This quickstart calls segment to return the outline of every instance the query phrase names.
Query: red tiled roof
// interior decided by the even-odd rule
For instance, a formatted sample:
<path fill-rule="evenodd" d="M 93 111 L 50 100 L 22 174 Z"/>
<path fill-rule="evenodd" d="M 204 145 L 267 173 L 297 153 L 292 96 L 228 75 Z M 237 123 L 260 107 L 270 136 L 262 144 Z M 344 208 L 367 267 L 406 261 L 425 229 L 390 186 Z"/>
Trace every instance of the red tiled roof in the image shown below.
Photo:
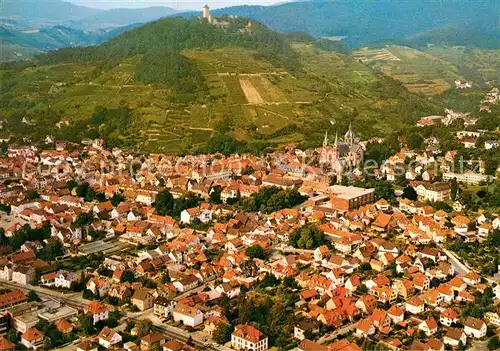
<path fill-rule="evenodd" d="M 235 327 L 235 331 L 233 333 L 234 336 L 238 337 L 250 342 L 255 343 L 256 343 L 266 338 L 266 336 L 257 329 L 255 327 L 248 325 L 239 325 Z"/>

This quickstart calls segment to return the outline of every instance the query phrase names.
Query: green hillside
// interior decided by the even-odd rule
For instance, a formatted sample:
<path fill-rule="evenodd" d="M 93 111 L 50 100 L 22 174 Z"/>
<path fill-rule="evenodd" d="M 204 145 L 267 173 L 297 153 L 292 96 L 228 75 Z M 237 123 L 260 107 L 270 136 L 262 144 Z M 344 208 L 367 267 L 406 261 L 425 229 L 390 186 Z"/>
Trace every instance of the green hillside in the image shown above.
<path fill-rule="evenodd" d="M 421 116 L 441 112 L 443 108 L 441 104 L 411 93 L 399 82 L 376 72 L 349 56 L 320 49 L 311 42 L 291 42 L 289 37 L 271 31 L 255 21 L 250 29 L 246 28 L 247 19 L 234 20 L 228 29 L 219 29 L 197 20 L 164 19 L 127 32 L 97 47 L 63 49 L 39 57 L 33 62 L 4 64 L 0 69 L 1 89 L 0 118 L 5 121 L 4 133 L 12 133 L 15 137 L 28 136 L 34 141 L 41 140 L 47 135 L 76 141 L 83 137 L 103 137 L 108 146 L 132 147 L 139 150 L 170 153 L 193 152 L 219 147 L 221 142 L 230 151 L 236 138 L 248 151 L 257 152 L 265 148 L 293 142 L 306 146 L 319 145 L 325 129 L 342 132 L 351 120 L 361 136 L 383 135 L 413 123 Z M 24 116 L 35 126 L 21 122 Z"/>

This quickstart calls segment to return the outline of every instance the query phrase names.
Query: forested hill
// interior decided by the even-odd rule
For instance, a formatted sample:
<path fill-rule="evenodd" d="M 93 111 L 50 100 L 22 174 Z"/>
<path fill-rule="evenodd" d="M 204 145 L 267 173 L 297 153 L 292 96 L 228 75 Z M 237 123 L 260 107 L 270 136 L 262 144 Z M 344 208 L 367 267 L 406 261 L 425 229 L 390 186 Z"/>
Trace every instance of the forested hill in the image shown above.
<path fill-rule="evenodd" d="M 257 22 L 252 23 L 251 30 L 245 29 L 250 20 L 242 18 L 233 20 L 225 18 L 233 24 L 227 29 L 218 28 L 196 18 L 188 20 L 181 18 L 168 18 L 149 23 L 139 28 L 125 33 L 98 46 L 92 47 L 66 48 L 38 56 L 35 61 L 41 64 L 55 64 L 71 62 L 87 62 L 107 61 L 110 66 L 135 55 L 144 55 L 135 73 L 135 81 L 150 84 L 155 83 L 172 85 L 181 91 L 190 92 L 204 87 L 200 83 L 201 76 L 199 72 L 180 52 L 184 49 L 214 49 L 229 46 L 235 46 L 255 50 L 258 56 L 272 63 L 278 67 L 283 67 L 291 71 L 298 69 L 299 65 L 298 56 L 292 49 L 286 36 L 272 31 Z"/>

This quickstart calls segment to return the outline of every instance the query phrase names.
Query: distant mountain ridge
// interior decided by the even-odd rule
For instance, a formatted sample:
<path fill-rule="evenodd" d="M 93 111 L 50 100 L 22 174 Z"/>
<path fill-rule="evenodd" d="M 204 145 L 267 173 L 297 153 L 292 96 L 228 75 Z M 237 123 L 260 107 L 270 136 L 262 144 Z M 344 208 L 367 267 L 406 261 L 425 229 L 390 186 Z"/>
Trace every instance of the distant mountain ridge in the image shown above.
<path fill-rule="evenodd" d="M 88 31 L 62 26 L 57 26 L 32 30 L 21 30 L 0 25 L 0 37 L 2 41 L 2 48 L 0 52 L 0 62 L 3 62 L 28 58 L 34 55 L 45 51 L 68 47 L 95 45 L 99 44 L 124 32 L 137 27 L 142 24 L 132 24 L 134 25 L 125 26 L 107 30 L 103 29 Z"/>
<path fill-rule="evenodd" d="M 473 1 L 467 0 L 434 0 L 430 1 L 412 0 L 405 1 L 389 0 L 313 0 L 289 2 L 268 6 L 236 6 L 213 10 L 213 15 L 220 16 L 227 14 L 247 17 L 261 22 L 271 29 L 282 33 L 303 32 L 316 37 L 343 37 L 342 43 L 352 48 L 392 44 L 422 48 L 428 45 L 456 45 L 492 49 L 499 48 L 500 38 L 500 2 L 496 0 Z M 61 0 L 3 0 L 0 18 L 0 38 L 4 46 L 1 53 L 2 61 L 28 58 L 40 51 L 71 46 L 85 46 L 98 44 L 127 30 L 127 26 L 135 27 L 164 17 L 179 16 L 186 18 L 200 15 L 202 10 L 179 13 L 168 7 L 156 7 L 137 9 L 123 9 L 101 10 L 80 6 Z M 41 33 L 34 33 L 32 29 L 38 29 Z M 18 56 L 18 52 L 23 52 L 24 56 Z"/>
<path fill-rule="evenodd" d="M 65 47 L 97 45 L 130 29 L 135 28 L 144 23 L 174 14 L 176 11 L 167 7 L 156 7 L 140 9 L 123 9 L 101 10 L 84 7 L 60 0 L 2 0 L 2 11 L 0 15 L 0 37 L 2 44 L 0 52 L 0 62 L 24 59 L 29 58 L 38 53 Z"/>
<path fill-rule="evenodd" d="M 20 23 L 24 23 L 26 27 L 38 27 L 59 25 L 63 25 L 81 29 L 117 27 L 137 23 L 142 23 L 151 21 L 174 14 L 178 11 L 168 7 L 155 7 L 135 9 L 120 9 L 102 10 L 79 6 L 63 0 L 2 0 L 2 10 L 0 17 L 4 19 L 13 19 Z"/>
<path fill-rule="evenodd" d="M 413 0 L 405 1 L 383 0 L 374 1 L 362 0 L 313 0 L 311 1 L 294 2 L 271 6 L 237 6 L 214 10 L 214 15 L 230 14 L 249 17 L 262 22 L 272 29 L 282 32 L 305 32 L 317 37 L 347 36 L 343 42 L 350 46 L 360 46 L 381 40 L 402 39 L 435 29 L 454 26 L 464 32 L 474 32 L 500 39 L 500 19 L 498 15 L 500 11 L 500 2 L 493 0 L 478 1 L 460 0 L 437 0 L 429 1 Z M 181 15 L 188 17 L 196 13 L 189 12 Z"/>

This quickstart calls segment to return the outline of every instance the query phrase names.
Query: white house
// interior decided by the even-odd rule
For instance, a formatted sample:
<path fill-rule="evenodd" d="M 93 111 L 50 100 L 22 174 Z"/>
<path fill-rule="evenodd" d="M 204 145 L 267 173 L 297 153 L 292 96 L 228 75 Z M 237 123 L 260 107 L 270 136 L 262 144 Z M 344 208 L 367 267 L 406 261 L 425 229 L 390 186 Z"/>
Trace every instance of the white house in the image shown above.
<path fill-rule="evenodd" d="M 404 319 L 404 310 L 401 308 L 395 305 L 393 305 L 387 312 L 389 317 L 392 321 L 393 324 L 397 324 L 403 321 Z"/>
<path fill-rule="evenodd" d="M 424 331 L 427 336 L 430 336 L 436 333 L 438 329 L 438 325 L 436 321 L 431 317 L 428 318 L 420 323 L 419 325 L 419 329 L 423 331 Z"/>
<path fill-rule="evenodd" d="M 26 348 L 31 349 L 37 350 L 38 349 L 44 349 L 44 338 L 45 338 L 44 334 L 35 328 L 31 328 L 24 332 L 21 336 L 21 344 L 25 346 Z"/>
<path fill-rule="evenodd" d="M 486 324 L 483 320 L 476 318 L 469 317 L 464 323 L 464 330 L 465 334 L 469 337 L 472 337 L 478 339 L 483 337 L 486 336 L 487 328 Z"/>
<path fill-rule="evenodd" d="M 462 345 L 466 345 L 467 339 L 467 337 L 463 329 L 459 328 L 449 328 L 443 340 L 444 344 L 450 345 L 450 346 L 454 347 L 458 346 L 461 341 Z"/>
<path fill-rule="evenodd" d="M 12 265 L 9 263 L 7 263 L 2 266 L 4 267 L 0 267 L 0 279 L 3 280 L 7 280 L 7 281 L 12 279 Z"/>
<path fill-rule="evenodd" d="M 231 299 L 239 295 L 240 293 L 240 286 L 237 284 L 226 283 L 222 283 L 222 284 L 216 287 L 216 290 L 225 295 L 229 298 Z"/>
<path fill-rule="evenodd" d="M 167 298 L 162 296 L 158 296 L 155 300 L 154 302 L 153 309 L 154 314 L 160 318 L 167 318 L 171 315 L 173 311 L 175 306 L 175 302 Z"/>
<path fill-rule="evenodd" d="M 410 313 L 414 314 L 418 314 L 423 312 L 425 309 L 425 305 L 421 298 L 417 296 L 414 296 L 405 303 L 405 310 Z"/>
<path fill-rule="evenodd" d="M 237 350 L 259 351 L 263 351 L 268 349 L 268 337 L 266 336 L 253 326 L 247 325 L 237 325 L 235 329 L 231 336 L 231 347 Z"/>
<path fill-rule="evenodd" d="M 180 280 L 174 281 L 173 284 L 174 286 L 177 290 L 178 291 L 182 293 L 186 291 L 190 290 L 198 286 L 199 282 L 198 278 L 194 275 L 190 275 Z"/>
<path fill-rule="evenodd" d="M 106 327 L 104 327 L 100 332 L 98 336 L 99 340 L 99 344 L 107 349 L 108 349 L 117 345 L 122 341 L 122 336 L 118 333 L 113 330 L 113 329 Z"/>
<path fill-rule="evenodd" d="M 84 307 L 84 313 L 89 314 L 91 314 L 93 318 L 93 323 L 95 324 L 101 321 L 107 320 L 109 316 L 109 308 L 105 305 L 102 303 L 98 301 L 91 301 L 89 304 Z"/>
<path fill-rule="evenodd" d="M 25 285 L 31 284 L 35 281 L 36 273 L 35 269 L 31 266 L 19 265 L 15 265 L 13 266 L 12 275 L 12 281 L 18 284 Z"/>
<path fill-rule="evenodd" d="M 178 303 L 173 312 L 173 318 L 175 322 L 181 322 L 187 326 L 195 327 L 203 323 L 203 313 L 199 309 L 182 304 Z"/>
<path fill-rule="evenodd" d="M 203 210 L 199 208 L 195 207 L 197 208 L 192 208 L 184 210 L 181 213 L 181 222 L 184 223 L 188 224 L 195 219 L 199 219 L 202 223 L 207 223 L 211 221 L 212 219 L 212 212 L 208 210 L 204 209 Z"/>
<path fill-rule="evenodd" d="M 490 180 L 490 176 L 479 173 L 471 172 L 473 171 L 469 171 L 467 172 L 461 173 L 457 173 L 449 172 L 443 173 L 443 180 L 448 181 L 454 179 L 455 177 L 457 181 L 461 183 L 471 184 L 475 184 L 476 185 L 482 182 L 486 182 Z"/>
<path fill-rule="evenodd" d="M 448 327 L 459 322 L 459 317 L 458 313 L 454 310 L 450 308 L 448 308 L 441 312 L 440 317 L 440 323 Z"/>
<path fill-rule="evenodd" d="M 80 277 L 77 273 L 71 272 L 64 270 L 59 270 L 56 275 L 55 277 L 54 284 L 56 287 L 65 288 L 69 289 L 73 283 L 77 283 L 80 281 Z"/>

